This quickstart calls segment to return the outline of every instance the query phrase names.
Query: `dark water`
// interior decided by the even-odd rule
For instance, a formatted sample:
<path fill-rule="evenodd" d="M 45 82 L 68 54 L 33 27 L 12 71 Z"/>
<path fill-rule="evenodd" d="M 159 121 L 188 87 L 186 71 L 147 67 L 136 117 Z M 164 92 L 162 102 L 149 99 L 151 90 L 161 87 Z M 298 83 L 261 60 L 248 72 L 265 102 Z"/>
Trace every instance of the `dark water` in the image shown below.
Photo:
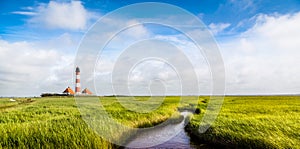
<path fill-rule="evenodd" d="M 130 141 L 127 143 L 126 148 L 177 148 L 181 148 L 192 149 L 199 148 L 203 145 L 198 145 L 191 143 L 191 141 L 189 135 L 185 132 L 184 127 L 184 119 L 183 121 L 177 124 L 170 124 L 166 126 L 151 129 L 141 132 Z M 182 112 L 181 115 L 183 115 L 185 119 L 189 113 L 190 112 Z"/>

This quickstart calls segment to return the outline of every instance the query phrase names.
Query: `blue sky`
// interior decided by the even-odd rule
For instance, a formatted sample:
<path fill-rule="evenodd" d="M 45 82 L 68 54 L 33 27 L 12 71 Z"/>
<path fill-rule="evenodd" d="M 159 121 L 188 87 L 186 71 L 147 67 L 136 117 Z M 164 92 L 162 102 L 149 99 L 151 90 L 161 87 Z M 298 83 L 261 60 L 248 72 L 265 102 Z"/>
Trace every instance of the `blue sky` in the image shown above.
<path fill-rule="evenodd" d="M 200 17 L 203 22 L 208 25 L 212 23 L 227 23 L 232 24 L 226 29 L 235 31 L 238 33 L 246 30 L 253 25 L 253 21 L 249 20 L 259 14 L 272 14 L 277 13 L 281 14 L 294 13 L 299 11 L 300 1 L 294 0 L 279 1 L 247 0 L 235 1 L 237 0 L 201 0 L 195 1 L 191 0 L 185 1 L 174 0 L 156 1 L 142 1 L 134 0 L 128 1 L 106 0 L 95 1 L 87 0 L 85 1 L 81 1 L 85 9 L 99 15 L 100 16 L 119 8 L 130 4 L 142 2 L 161 2 L 175 5 L 187 10 L 195 15 Z M 67 31 L 63 30 L 46 30 L 42 28 L 33 27 L 27 23 L 32 16 L 30 15 L 22 15 L 17 12 L 35 12 L 34 10 L 30 10 L 38 7 L 42 4 L 46 4 L 50 1 L 21 1 L 17 3 L 12 3 L 7 0 L 5 0 L 0 2 L 1 9 L 0 10 L 1 17 L 3 21 L 0 25 L 0 32 L 2 38 L 10 40 L 31 40 L 25 37 L 35 36 L 39 36 L 43 38 L 46 38 L 50 36 L 56 36 Z M 62 0 L 56 2 L 63 3 L 67 3 L 71 2 Z M 238 26 L 242 21 L 246 23 L 242 26 Z M 31 37 L 33 41 L 36 38 Z M 97 15 L 95 19 L 99 19 Z"/>
<path fill-rule="evenodd" d="M 1 55 L 0 76 L 0 96 L 37 96 L 43 92 L 61 92 L 68 86 L 73 86 L 73 75 L 74 61 L 79 44 L 87 31 L 98 19 L 119 8 L 127 5 L 142 2 L 160 2 L 174 5 L 189 11 L 203 22 L 214 36 L 219 46 L 224 62 L 226 73 L 226 94 L 280 94 L 299 93 L 300 88 L 299 69 L 295 66 L 299 65 L 300 45 L 296 39 L 300 39 L 299 29 L 300 17 L 300 1 L 296 0 L 275 1 L 263 0 L 192 0 L 182 1 L 176 0 L 154 1 L 139 1 L 135 0 L 123 1 L 112 0 L 54 1 L 38 1 L 24 0 L 14 3 L 7 0 L 1 0 L 0 5 L 0 49 Z M 102 54 L 103 61 L 99 62 L 98 76 L 99 94 L 113 94 L 111 87 L 111 82 L 107 82 L 113 68 L 116 58 L 120 54 L 118 41 L 129 45 L 138 40 L 145 37 L 158 39 L 172 43 L 183 49 L 189 49 L 184 52 L 191 60 L 194 65 L 201 63 L 201 66 L 194 66 L 201 81 L 199 81 L 200 86 L 210 86 L 205 80 L 210 80 L 208 68 L 203 59 L 203 55 L 194 53 L 189 40 L 180 35 L 180 33 L 168 28 L 152 25 L 142 25 L 130 31 L 136 35 L 130 37 L 126 32 L 114 41 L 117 45 L 112 45 Z M 173 87 L 172 82 L 177 82 L 169 69 L 164 69 L 163 65 L 158 62 L 149 63 L 147 62 L 133 71 L 132 77 L 141 81 L 131 88 L 136 89 L 136 91 L 154 76 L 170 75 L 163 76 L 165 83 Z M 149 75 L 155 68 L 159 68 L 160 73 Z M 169 94 L 175 94 L 178 87 L 171 88 Z M 202 94 L 209 94 L 209 89 L 203 89 Z M 92 84 L 82 83 L 86 87 L 91 88 Z M 141 89 L 138 93 L 144 94 L 149 93 Z M 145 90 L 150 86 L 146 83 Z M 143 70 L 143 65 L 149 69 Z M 112 24 L 119 23 L 115 20 Z"/>

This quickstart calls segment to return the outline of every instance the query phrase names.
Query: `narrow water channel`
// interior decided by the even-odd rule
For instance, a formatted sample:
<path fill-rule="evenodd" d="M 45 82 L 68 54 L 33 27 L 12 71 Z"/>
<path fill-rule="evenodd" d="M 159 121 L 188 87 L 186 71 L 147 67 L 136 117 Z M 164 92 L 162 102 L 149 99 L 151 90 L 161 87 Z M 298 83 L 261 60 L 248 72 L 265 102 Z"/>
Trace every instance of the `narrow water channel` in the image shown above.
<path fill-rule="evenodd" d="M 182 113 L 180 114 L 184 116 L 184 118 L 180 123 L 174 124 L 170 124 L 165 126 L 147 130 L 140 132 L 133 138 L 127 143 L 127 149 L 132 148 L 178 148 L 193 149 L 201 147 L 192 143 L 190 138 L 188 134 L 185 132 L 184 127 L 185 122 L 184 122 L 190 112 L 180 112 Z M 169 139 L 168 139 L 171 135 L 172 137 L 173 138 Z"/>

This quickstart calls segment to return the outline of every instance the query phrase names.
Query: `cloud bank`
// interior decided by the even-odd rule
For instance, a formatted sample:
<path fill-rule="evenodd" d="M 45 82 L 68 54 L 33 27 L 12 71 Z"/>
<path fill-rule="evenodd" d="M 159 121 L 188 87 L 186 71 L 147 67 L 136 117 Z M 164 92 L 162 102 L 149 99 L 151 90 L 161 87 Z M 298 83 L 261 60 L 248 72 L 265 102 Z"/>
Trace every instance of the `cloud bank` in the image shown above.
<path fill-rule="evenodd" d="M 42 47 L 38 45 L 40 44 L 25 41 L 21 42 L 8 42 L 0 39 L 0 51 L 1 53 L 0 58 L 2 62 L 0 65 L 0 96 L 39 96 L 43 92 L 55 92 L 63 90 L 65 86 L 72 84 L 72 80 L 73 56 L 71 56 L 59 51 L 58 49 L 54 49 L 47 47 Z"/>
<path fill-rule="evenodd" d="M 227 76 L 227 92 L 230 94 L 274 94 L 295 93 L 299 93 L 300 85 L 300 81 L 299 77 L 300 71 L 298 67 L 300 63 L 300 44 L 297 39 L 300 39 L 300 31 L 297 29 L 300 22 L 300 13 L 296 13 L 294 14 L 284 14 L 286 15 L 274 14 L 271 15 L 261 14 L 256 17 L 255 25 L 237 37 L 221 43 L 220 44 L 225 61 Z"/>
<path fill-rule="evenodd" d="M 35 26 L 57 30 L 66 30 L 58 37 L 49 39 L 48 41 L 11 41 L 0 39 L 0 58 L 2 62 L 0 64 L 0 96 L 37 96 L 44 92 L 61 92 L 65 87 L 69 86 L 73 87 L 73 65 L 75 54 L 75 50 L 79 40 L 74 40 L 72 31 L 85 30 L 93 18 L 93 13 L 85 8 L 80 1 L 60 2 L 51 1 L 48 3 L 39 4 L 37 8 L 24 11 L 16 11 L 12 13 L 30 16 L 28 22 Z M 300 32 L 299 28 L 300 20 L 300 12 L 295 13 L 281 14 L 258 14 L 253 18 L 249 19 L 254 25 L 244 31 L 234 35 L 228 34 L 217 39 L 224 61 L 226 72 L 226 94 L 298 94 L 300 89 L 299 69 L 300 61 Z M 210 79 L 210 71 L 205 59 L 197 50 L 193 43 L 181 34 L 174 33 L 172 34 L 158 34 L 154 32 L 160 29 L 155 27 L 155 31 L 151 27 L 144 25 L 139 25 L 122 32 L 106 47 L 95 68 L 95 72 L 97 91 L 100 94 L 112 94 L 111 73 L 114 67 L 114 63 L 123 50 L 136 42 L 146 38 L 156 39 L 176 45 L 190 60 L 199 79 L 199 84 L 202 94 L 209 94 L 211 88 Z M 149 93 L 149 82 L 155 78 L 161 79 L 171 93 L 175 94 L 179 89 L 177 76 L 175 74 L 173 69 L 161 62 L 153 61 L 148 61 L 135 67 L 129 77 L 130 83 L 129 88 L 142 94 Z M 208 27 L 215 36 L 222 35 L 227 32 L 228 28 L 238 29 L 229 23 L 219 23 L 211 23 Z M 109 28 L 119 25 L 121 20 L 115 20 L 106 20 L 107 26 Z M 87 79 L 82 82 L 82 86 L 90 88 L 94 84 Z M 138 23 L 136 20 L 131 20 L 126 24 L 130 25 Z M 162 48 L 158 45 L 144 45 L 153 48 Z M 244 9 L 252 9 L 250 2 Z M 180 60 L 180 55 L 173 54 L 176 59 Z M 190 70 L 183 70 L 188 73 Z"/>

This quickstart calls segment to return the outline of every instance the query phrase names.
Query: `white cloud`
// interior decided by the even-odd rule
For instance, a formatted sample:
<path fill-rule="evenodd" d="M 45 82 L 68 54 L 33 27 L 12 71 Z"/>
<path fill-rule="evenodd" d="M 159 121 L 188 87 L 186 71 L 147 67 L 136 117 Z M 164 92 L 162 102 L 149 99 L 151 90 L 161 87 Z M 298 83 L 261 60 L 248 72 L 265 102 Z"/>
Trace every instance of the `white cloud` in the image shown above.
<path fill-rule="evenodd" d="M 268 15 L 262 14 L 257 16 L 256 22 L 254 26 L 237 38 L 221 43 L 222 52 L 225 60 L 227 76 L 227 92 L 230 94 L 254 94 L 285 93 L 299 93 L 300 85 L 300 81 L 299 77 L 300 71 L 298 67 L 300 64 L 300 41 L 299 43 L 300 35 L 299 27 L 300 21 L 300 13 L 291 14 L 281 15 L 277 14 L 273 15 Z"/>
<path fill-rule="evenodd" d="M 58 50 L 39 47 L 34 43 L 25 42 L 8 42 L 0 39 L 0 51 L 1 53 L 0 58 L 2 62 L 0 65 L 0 72 L 1 77 L 0 82 L 0 96 L 36 96 L 43 92 L 55 92 L 63 90 L 67 86 L 71 83 L 72 74 L 70 71 L 72 67 L 73 58 L 58 51 Z"/>
<path fill-rule="evenodd" d="M 300 30 L 298 29 L 300 21 L 300 11 L 299 13 L 283 15 L 276 14 L 274 15 L 266 15 L 262 14 L 258 16 L 257 17 L 257 21 L 254 27 L 249 30 L 242 35 L 245 36 L 249 38 L 257 38 L 264 39 L 266 45 L 272 45 L 272 48 L 288 51 L 293 50 L 298 50 L 299 46 L 299 42 L 298 41 L 300 33 Z M 251 37 L 251 36 L 255 36 L 256 37 Z"/>
<path fill-rule="evenodd" d="M 16 14 L 25 15 L 32 16 L 37 15 L 37 13 L 28 11 L 15 11 L 11 13 Z"/>
<path fill-rule="evenodd" d="M 81 30 L 86 29 L 88 21 L 92 18 L 92 13 L 87 11 L 84 7 L 80 1 L 72 1 L 67 3 L 65 2 L 61 2 L 51 1 L 47 4 L 41 4 L 37 7 L 35 12 L 30 12 L 35 14 L 29 21 L 29 23 L 36 24 L 40 26 L 56 29 L 57 27 L 58 29 Z M 28 14 L 28 12 L 24 13 L 25 12 L 14 12 L 21 14 L 21 13 L 26 14 Z"/>
<path fill-rule="evenodd" d="M 230 5 L 234 5 L 234 7 L 242 10 L 246 10 L 255 7 L 254 2 L 253 4 L 253 0 L 231 0 L 229 1 Z"/>
<path fill-rule="evenodd" d="M 126 24 L 126 26 L 130 27 L 126 29 L 128 30 L 125 30 L 123 34 L 125 33 L 127 36 L 131 36 L 136 39 L 149 36 L 150 33 L 149 32 L 144 26 L 143 24 L 140 24 L 140 22 L 136 20 L 129 20 Z"/>
<path fill-rule="evenodd" d="M 214 24 L 216 23 L 213 23 L 209 24 L 208 28 L 209 26 L 209 28 L 212 32 L 213 33 L 216 35 L 221 32 L 225 29 L 229 27 L 231 25 L 228 23 L 222 23 Z"/>

